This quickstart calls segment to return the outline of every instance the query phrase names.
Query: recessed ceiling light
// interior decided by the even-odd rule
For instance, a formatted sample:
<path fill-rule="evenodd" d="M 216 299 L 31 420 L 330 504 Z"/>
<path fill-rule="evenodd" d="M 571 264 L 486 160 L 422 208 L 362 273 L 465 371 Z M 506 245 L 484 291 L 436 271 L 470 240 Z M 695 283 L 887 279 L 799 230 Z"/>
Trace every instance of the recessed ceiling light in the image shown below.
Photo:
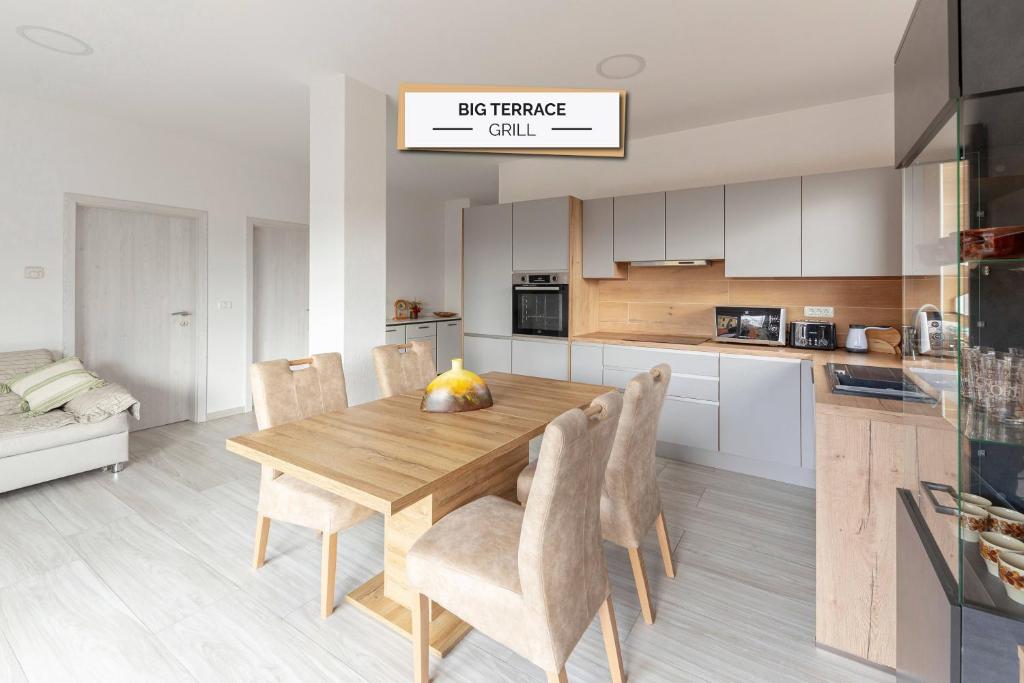
<path fill-rule="evenodd" d="M 624 79 L 632 77 L 642 72 L 646 66 L 646 61 L 639 55 L 629 53 L 613 55 L 605 58 L 598 63 L 596 69 L 598 74 L 606 78 L 613 79 Z"/>
<path fill-rule="evenodd" d="M 93 48 L 82 40 L 74 36 L 48 27 L 29 25 L 21 25 L 16 28 L 16 33 L 26 40 L 38 46 L 64 54 L 75 56 L 86 56 L 93 53 Z"/>

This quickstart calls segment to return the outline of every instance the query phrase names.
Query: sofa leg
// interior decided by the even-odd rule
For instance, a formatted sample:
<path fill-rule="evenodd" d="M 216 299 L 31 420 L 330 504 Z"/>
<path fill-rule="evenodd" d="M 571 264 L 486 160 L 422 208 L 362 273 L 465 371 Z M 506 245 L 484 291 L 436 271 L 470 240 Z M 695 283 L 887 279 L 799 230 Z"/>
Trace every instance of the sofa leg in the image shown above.
<path fill-rule="evenodd" d="M 128 463 L 128 461 L 122 461 L 114 464 L 103 467 L 103 471 L 114 473 L 118 473 L 124 470 Z"/>

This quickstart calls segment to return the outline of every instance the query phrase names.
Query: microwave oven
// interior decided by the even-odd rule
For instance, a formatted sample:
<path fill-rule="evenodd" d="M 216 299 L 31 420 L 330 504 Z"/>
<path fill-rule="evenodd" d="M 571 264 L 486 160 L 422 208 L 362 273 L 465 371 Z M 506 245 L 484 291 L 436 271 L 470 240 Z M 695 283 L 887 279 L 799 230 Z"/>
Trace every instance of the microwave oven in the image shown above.
<path fill-rule="evenodd" d="M 715 323 L 716 335 L 714 341 L 722 342 L 782 346 L 786 345 L 786 312 L 784 308 L 773 307 L 715 306 Z"/>

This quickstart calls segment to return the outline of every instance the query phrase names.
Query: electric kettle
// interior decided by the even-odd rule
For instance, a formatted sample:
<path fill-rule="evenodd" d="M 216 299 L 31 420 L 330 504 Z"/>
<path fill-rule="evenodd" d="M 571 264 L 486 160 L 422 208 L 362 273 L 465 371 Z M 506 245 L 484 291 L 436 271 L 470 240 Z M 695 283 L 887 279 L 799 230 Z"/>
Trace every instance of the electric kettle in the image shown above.
<path fill-rule="evenodd" d="M 845 344 L 846 351 L 860 353 L 868 353 L 868 347 L 867 330 L 880 330 L 891 329 L 886 326 L 867 326 L 860 324 L 850 324 Z"/>

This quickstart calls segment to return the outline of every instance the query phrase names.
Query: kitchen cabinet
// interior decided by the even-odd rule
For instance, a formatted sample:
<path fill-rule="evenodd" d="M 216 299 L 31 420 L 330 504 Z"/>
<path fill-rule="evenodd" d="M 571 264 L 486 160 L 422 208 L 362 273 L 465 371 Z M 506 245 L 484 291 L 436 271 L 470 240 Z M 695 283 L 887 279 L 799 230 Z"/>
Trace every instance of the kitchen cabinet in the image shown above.
<path fill-rule="evenodd" d="M 436 337 L 436 327 L 434 322 L 424 322 L 422 323 L 410 323 L 405 325 L 406 331 L 406 340 L 409 341 L 416 339 L 432 337 Z"/>
<path fill-rule="evenodd" d="M 436 356 L 438 372 L 443 372 L 450 369 L 452 359 L 462 357 L 462 320 L 449 320 L 436 322 L 437 333 Z"/>
<path fill-rule="evenodd" d="M 725 186 L 725 277 L 801 277 L 801 177 L 792 177 L 772 180 L 729 185 Z"/>
<path fill-rule="evenodd" d="M 801 467 L 801 360 L 722 354 L 720 360 L 720 450 L 728 454 L 795 467 Z"/>
<path fill-rule="evenodd" d="M 406 343 L 406 334 L 404 325 L 394 325 L 385 327 L 385 344 L 402 344 Z"/>
<path fill-rule="evenodd" d="M 571 381 L 592 384 L 603 384 L 603 345 L 579 343 L 574 342 L 571 346 Z"/>
<path fill-rule="evenodd" d="M 512 261 L 512 271 L 543 271 L 550 272 L 567 271 L 569 267 L 569 198 L 564 196 L 555 198 L 516 202 L 512 206 L 512 228 L 513 232 Z"/>
<path fill-rule="evenodd" d="M 569 354 L 568 343 L 564 341 L 551 341 L 512 339 L 511 354 L 512 352 L 511 369 L 513 374 L 525 375 L 560 380 L 569 380 Z"/>
<path fill-rule="evenodd" d="M 802 180 L 802 275 L 806 277 L 875 276 L 899 276 L 901 272 L 901 182 L 899 172 L 888 167 L 806 176 Z"/>
<path fill-rule="evenodd" d="M 719 375 L 719 354 L 713 353 L 642 347 L 632 347 L 620 345 L 606 345 L 604 355 L 604 366 L 608 368 L 633 369 L 637 371 L 646 371 L 658 364 L 665 363 L 671 367 L 673 373 L 714 377 Z"/>
<path fill-rule="evenodd" d="M 512 289 L 511 284 L 512 262 L 512 204 L 467 207 L 463 211 L 463 256 L 464 290 L 463 323 L 465 333 L 511 337 L 512 332 Z"/>
<path fill-rule="evenodd" d="M 665 258 L 669 260 L 704 259 L 725 259 L 725 225 L 724 186 L 707 187 L 666 192 L 665 221 Z"/>
<path fill-rule="evenodd" d="M 719 451 L 719 417 L 720 407 L 717 403 L 678 398 L 666 396 L 658 426 L 657 437 L 659 441 L 686 447 L 710 451 Z"/>
<path fill-rule="evenodd" d="M 665 259 L 665 192 L 652 193 L 614 197 L 613 204 L 614 238 L 614 260 L 619 262 L 642 261 L 659 261 Z"/>
<path fill-rule="evenodd" d="M 478 374 L 494 371 L 499 372 L 511 372 L 511 338 L 473 336 L 466 334 L 463 338 L 463 349 L 464 367 Z"/>
<path fill-rule="evenodd" d="M 624 264 L 614 262 L 614 200 L 609 197 L 582 201 L 582 273 L 584 278 L 622 279 L 627 277 L 627 270 Z"/>
<path fill-rule="evenodd" d="M 678 374 L 672 373 L 666 395 L 708 401 L 719 401 L 718 378 Z M 613 368 L 605 368 L 603 375 L 604 384 L 618 388 L 625 389 L 631 379 L 639 373 L 633 369 L 625 370 Z"/>

